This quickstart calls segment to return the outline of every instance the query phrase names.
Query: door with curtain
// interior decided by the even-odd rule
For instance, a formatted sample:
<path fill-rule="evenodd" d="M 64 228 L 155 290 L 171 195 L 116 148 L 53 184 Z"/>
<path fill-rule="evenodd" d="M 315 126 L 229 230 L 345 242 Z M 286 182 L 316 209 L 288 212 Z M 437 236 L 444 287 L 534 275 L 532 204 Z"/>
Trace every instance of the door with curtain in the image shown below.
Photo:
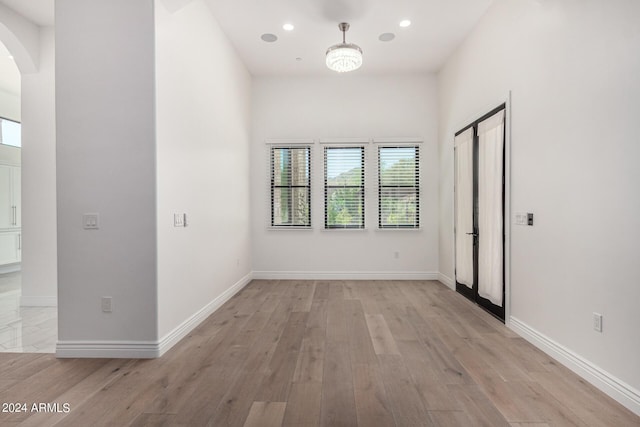
<path fill-rule="evenodd" d="M 504 225 L 505 199 L 505 105 L 503 104 L 456 133 L 454 144 L 455 172 L 455 266 L 456 290 L 481 306 L 504 322 L 505 317 L 504 244 L 505 240 Z"/>

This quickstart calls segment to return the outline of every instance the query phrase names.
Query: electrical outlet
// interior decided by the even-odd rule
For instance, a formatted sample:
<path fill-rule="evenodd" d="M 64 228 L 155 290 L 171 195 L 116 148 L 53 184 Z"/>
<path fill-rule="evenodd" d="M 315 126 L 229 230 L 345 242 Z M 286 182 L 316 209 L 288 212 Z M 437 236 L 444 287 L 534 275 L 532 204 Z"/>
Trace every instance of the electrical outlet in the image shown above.
<path fill-rule="evenodd" d="M 602 322 L 603 318 L 601 314 L 594 312 L 593 315 L 593 329 L 598 332 L 602 332 Z"/>
<path fill-rule="evenodd" d="M 111 313 L 112 311 L 112 297 L 102 297 L 101 300 L 101 304 L 102 312 L 107 313 Z"/>

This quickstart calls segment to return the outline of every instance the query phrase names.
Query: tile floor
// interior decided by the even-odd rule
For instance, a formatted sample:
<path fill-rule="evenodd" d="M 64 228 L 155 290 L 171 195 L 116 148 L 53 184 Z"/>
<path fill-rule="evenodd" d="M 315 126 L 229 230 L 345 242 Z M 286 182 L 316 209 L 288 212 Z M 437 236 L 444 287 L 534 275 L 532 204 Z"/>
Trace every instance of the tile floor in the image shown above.
<path fill-rule="evenodd" d="M 19 272 L 0 275 L 0 352 L 33 353 L 54 353 L 57 336 L 57 307 L 20 307 L 21 285 L 21 276 Z"/>

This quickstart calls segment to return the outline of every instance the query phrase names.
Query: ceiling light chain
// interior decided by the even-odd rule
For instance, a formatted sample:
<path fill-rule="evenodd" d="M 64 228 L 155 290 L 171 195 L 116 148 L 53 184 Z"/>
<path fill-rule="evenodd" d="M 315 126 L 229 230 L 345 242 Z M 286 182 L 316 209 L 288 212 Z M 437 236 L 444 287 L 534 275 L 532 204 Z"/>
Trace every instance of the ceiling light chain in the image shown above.
<path fill-rule="evenodd" d="M 334 45 L 328 48 L 326 52 L 326 64 L 328 68 L 337 72 L 348 72 L 358 69 L 362 64 L 362 50 L 359 46 L 350 43 L 346 43 L 346 33 L 350 26 L 348 23 L 340 23 L 338 26 L 343 34 L 343 39 L 342 43 Z"/>

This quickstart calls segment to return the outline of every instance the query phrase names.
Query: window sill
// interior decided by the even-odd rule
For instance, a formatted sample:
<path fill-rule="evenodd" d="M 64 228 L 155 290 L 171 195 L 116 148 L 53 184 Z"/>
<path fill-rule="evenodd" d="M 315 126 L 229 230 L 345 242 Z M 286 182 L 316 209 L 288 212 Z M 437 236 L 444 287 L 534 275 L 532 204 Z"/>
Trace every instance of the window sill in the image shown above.
<path fill-rule="evenodd" d="M 366 228 L 322 228 L 321 231 L 326 232 L 343 232 L 347 231 L 356 232 L 368 231 L 368 229 Z"/>
<path fill-rule="evenodd" d="M 267 230 L 272 231 L 312 231 L 313 229 L 312 227 L 298 226 L 267 226 Z"/>
<path fill-rule="evenodd" d="M 399 227 L 397 228 L 376 228 L 376 231 L 387 232 L 391 231 L 410 232 L 419 232 L 424 231 L 422 227 L 413 228 L 405 227 Z"/>

